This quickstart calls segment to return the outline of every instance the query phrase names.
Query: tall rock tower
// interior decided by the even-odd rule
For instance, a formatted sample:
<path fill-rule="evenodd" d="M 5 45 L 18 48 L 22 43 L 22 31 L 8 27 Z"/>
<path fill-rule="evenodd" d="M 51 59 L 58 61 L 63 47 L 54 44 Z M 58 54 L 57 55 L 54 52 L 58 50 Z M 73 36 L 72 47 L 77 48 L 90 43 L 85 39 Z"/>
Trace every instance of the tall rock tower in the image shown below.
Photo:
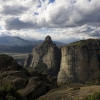
<path fill-rule="evenodd" d="M 58 74 L 58 81 L 57 79 L 58 84 L 60 84 L 64 83 L 64 84 L 68 82 L 80 82 L 84 83 L 93 75 L 100 70 L 100 40 L 89 39 L 87 40 L 83 40 L 76 42 L 70 44 L 62 47 L 61 50 L 61 61 L 60 70 Z"/>
<path fill-rule="evenodd" d="M 25 62 L 24 67 L 32 67 L 34 69 L 35 67 L 35 70 L 37 66 L 41 63 L 45 64 L 47 67 L 48 73 L 52 75 L 57 75 L 58 72 L 60 67 L 60 62 L 61 56 L 60 49 L 55 45 L 57 44 L 53 43 L 50 36 L 48 36 L 46 37 L 44 42 L 33 49 L 32 53 L 27 56 L 29 57 L 27 57 Z"/>

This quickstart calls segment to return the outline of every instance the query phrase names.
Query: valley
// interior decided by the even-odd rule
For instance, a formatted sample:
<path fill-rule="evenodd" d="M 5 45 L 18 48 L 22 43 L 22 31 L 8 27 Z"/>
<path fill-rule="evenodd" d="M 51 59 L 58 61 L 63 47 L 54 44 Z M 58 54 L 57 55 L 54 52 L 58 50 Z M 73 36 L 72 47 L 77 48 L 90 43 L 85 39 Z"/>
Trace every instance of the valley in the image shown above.
<path fill-rule="evenodd" d="M 6 54 L 13 57 L 14 59 L 19 60 L 20 59 L 21 60 L 25 60 L 28 53 L 11 53 L 7 52 L 4 52 L 0 53 L 1 54 Z"/>

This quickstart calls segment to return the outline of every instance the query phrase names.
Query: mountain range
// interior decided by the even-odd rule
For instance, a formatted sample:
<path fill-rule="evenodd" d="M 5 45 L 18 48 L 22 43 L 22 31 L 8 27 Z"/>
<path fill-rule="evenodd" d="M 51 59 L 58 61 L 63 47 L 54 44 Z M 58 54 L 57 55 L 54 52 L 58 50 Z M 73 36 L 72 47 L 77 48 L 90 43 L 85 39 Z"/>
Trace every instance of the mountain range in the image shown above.
<path fill-rule="evenodd" d="M 17 36 L 12 37 L 10 36 L 3 36 L 1 37 L 0 38 L 0 52 L 10 52 L 23 53 L 27 53 L 31 52 L 33 48 L 43 42 L 43 40 L 35 41 L 37 40 L 30 41 L 32 40 L 26 40 L 21 38 Z M 65 44 L 60 42 L 55 41 L 54 42 L 57 46 L 61 46 Z"/>
<path fill-rule="evenodd" d="M 13 46 L 26 46 L 33 45 L 37 45 L 43 42 L 43 40 L 38 40 L 40 41 L 32 40 L 34 41 L 30 40 L 26 40 L 21 38 L 17 36 L 11 37 L 13 36 L 4 36 L 0 37 L 0 45 L 4 45 Z M 54 41 L 54 42 L 57 46 L 61 46 L 65 44 L 61 42 Z"/>

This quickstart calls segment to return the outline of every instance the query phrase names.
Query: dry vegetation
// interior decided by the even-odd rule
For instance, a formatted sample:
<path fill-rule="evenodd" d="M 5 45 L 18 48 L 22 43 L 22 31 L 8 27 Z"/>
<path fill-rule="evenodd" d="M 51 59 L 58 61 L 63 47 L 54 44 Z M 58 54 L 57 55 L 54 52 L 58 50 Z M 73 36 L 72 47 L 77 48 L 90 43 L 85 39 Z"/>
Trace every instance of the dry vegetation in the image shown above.
<path fill-rule="evenodd" d="M 67 85 L 60 87 L 56 89 L 52 90 L 45 95 L 37 99 L 38 100 L 87 100 L 89 99 L 84 99 L 85 97 L 89 95 L 93 95 L 95 92 L 99 92 L 100 90 L 100 86 L 98 85 L 87 86 L 79 84 L 74 84 L 72 85 L 67 86 L 69 85 Z M 90 98 L 89 100 L 91 100 Z M 95 100 L 94 98 L 93 100 Z M 99 98 L 98 100 L 100 100 Z"/>

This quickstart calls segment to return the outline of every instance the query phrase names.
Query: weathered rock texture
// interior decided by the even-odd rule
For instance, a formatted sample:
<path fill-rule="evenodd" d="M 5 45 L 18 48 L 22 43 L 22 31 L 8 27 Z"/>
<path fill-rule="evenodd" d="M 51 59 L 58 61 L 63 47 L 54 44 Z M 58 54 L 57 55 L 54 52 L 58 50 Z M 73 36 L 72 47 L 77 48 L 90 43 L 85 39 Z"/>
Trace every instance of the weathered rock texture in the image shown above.
<path fill-rule="evenodd" d="M 37 68 L 41 72 L 44 70 L 40 68 L 46 68 L 46 64 L 47 66 L 47 72 L 52 75 L 58 75 L 58 76 L 57 80 L 58 84 L 64 83 L 75 82 L 85 82 L 99 70 L 100 70 L 100 40 L 98 39 L 93 39 L 83 40 L 76 42 L 63 46 L 59 49 L 52 41 L 50 36 L 47 36 L 42 44 L 34 48 L 32 54 L 29 55 L 26 60 L 25 67 L 27 67 L 29 66 L 37 70 Z M 60 72 L 59 69 L 59 65 L 60 67 Z M 58 72 L 59 70 L 59 74 Z"/>
<path fill-rule="evenodd" d="M 57 87 L 57 78 L 55 77 L 50 76 L 50 75 L 38 73 L 38 72 L 30 70 L 32 71 L 30 71 L 26 70 L 26 69 L 19 65 L 18 64 L 13 58 L 7 55 L 3 54 L 1 54 L 0 57 L 0 85 L 1 87 L 5 85 L 6 84 L 10 84 L 15 86 L 16 87 L 16 91 L 18 91 L 22 97 L 26 98 L 22 100 L 34 100 L 40 96 L 44 94 L 50 90 Z M 1 95 L 0 96 L 1 97 L 3 98 L 5 96 Z M 3 93 L 0 91 L 1 94 L 4 94 L 4 91 Z M 7 99 L 3 99 L 1 100 L 5 100 Z"/>
<path fill-rule="evenodd" d="M 24 65 L 25 68 L 28 68 L 30 64 L 32 59 L 32 55 L 29 53 L 26 58 Z"/>
<path fill-rule="evenodd" d="M 87 39 L 89 40 L 85 40 L 73 43 L 62 47 L 61 50 L 61 61 L 60 70 L 58 74 L 58 81 L 57 79 L 58 84 L 65 83 L 73 81 L 81 82 L 85 82 L 93 75 L 99 70 L 100 66 L 100 40 L 99 40 Z"/>
<path fill-rule="evenodd" d="M 60 53 L 60 49 L 55 45 L 57 44 L 53 43 L 50 36 L 48 36 L 44 39 L 46 40 L 41 44 L 33 49 L 32 54 L 28 56 L 28 57 L 25 62 L 25 67 L 29 66 L 32 67 L 33 67 L 33 70 L 38 64 L 43 63 L 47 65 L 47 70 L 49 74 L 53 75 L 57 75 L 58 72 L 60 67 L 60 57 L 61 59 Z M 30 63 L 27 63 L 28 62 Z"/>

